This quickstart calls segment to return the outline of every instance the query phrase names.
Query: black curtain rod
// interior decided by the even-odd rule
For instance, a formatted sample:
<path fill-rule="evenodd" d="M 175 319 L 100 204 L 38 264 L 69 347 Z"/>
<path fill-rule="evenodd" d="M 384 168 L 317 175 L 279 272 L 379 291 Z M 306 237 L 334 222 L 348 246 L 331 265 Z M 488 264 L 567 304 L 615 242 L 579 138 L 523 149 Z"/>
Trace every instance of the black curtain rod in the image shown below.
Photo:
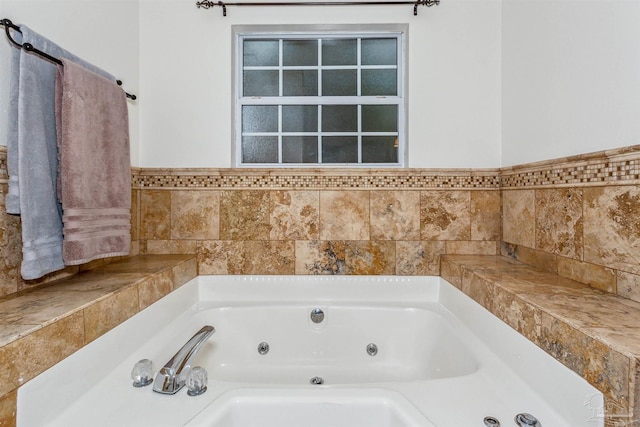
<path fill-rule="evenodd" d="M 5 28 L 5 32 L 11 43 L 17 47 L 33 53 L 57 64 L 63 65 L 61 60 L 50 55 L 45 52 L 40 50 L 36 48 L 30 43 L 25 43 L 21 44 L 14 40 L 10 32 L 10 28 L 18 32 L 22 33 L 19 27 L 12 23 L 12 21 L 8 19 L 0 19 L 0 25 L 3 25 Z M 136 100 L 138 96 L 125 92 L 127 98 L 134 100 Z M 123 81 L 117 80 L 117 84 L 121 86 Z"/>
<path fill-rule="evenodd" d="M 263 2 L 227 2 L 219 1 L 204 0 L 196 2 L 196 7 L 207 9 L 217 6 L 222 7 L 223 16 L 226 16 L 226 6 L 349 6 L 372 5 L 413 5 L 413 16 L 418 14 L 417 8 L 421 5 L 429 7 L 440 4 L 440 0 L 394 1 L 380 0 L 382 1 L 315 1 L 315 0 L 300 2 L 301 1 Z"/>

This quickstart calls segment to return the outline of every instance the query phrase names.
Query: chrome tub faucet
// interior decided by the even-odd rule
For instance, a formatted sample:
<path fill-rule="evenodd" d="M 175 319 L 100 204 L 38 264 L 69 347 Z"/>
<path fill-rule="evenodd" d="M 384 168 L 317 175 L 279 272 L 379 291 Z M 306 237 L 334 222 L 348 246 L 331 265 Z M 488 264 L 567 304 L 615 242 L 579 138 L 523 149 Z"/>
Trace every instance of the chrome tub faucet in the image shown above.
<path fill-rule="evenodd" d="M 174 394 L 180 390 L 186 383 L 186 379 L 191 367 L 191 361 L 196 355 L 204 343 L 215 331 L 214 327 L 208 325 L 203 327 L 174 355 L 156 375 L 153 386 L 153 391 L 165 394 Z"/>

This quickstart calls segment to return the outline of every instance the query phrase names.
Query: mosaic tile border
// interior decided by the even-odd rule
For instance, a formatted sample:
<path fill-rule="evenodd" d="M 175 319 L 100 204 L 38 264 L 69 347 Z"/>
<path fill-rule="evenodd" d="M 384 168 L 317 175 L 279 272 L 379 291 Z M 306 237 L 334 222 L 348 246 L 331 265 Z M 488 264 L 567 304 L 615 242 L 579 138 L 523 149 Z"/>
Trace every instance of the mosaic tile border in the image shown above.
<path fill-rule="evenodd" d="M 605 160 L 583 165 L 567 165 L 563 167 L 550 167 L 542 169 L 526 170 L 511 174 L 501 171 L 500 182 L 500 188 L 522 188 L 558 186 L 586 186 L 591 185 L 622 184 L 631 185 L 640 183 L 640 158 L 630 160 Z"/>
<path fill-rule="evenodd" d="M 283 175 L 275 174 L 245 175 L 240 172 L 235 174 L 213 175 L 200 175 L 180 174 L 158 175 L 154 174 L 148 175 L 143 171 L 138 175 L 134 175 L 133 180 L 134 188 L 147 188 L 160 189 L 164 188 L 231 189 L 303 189 L 307 190 L 320 189 L 361 189 L 365 190 L 380 189 L 485 189 L 499 189 L 499 179 L 497 171 L 492 175 L 406 175 L 406 173 L 377 175 L 373 176 L 367 173 L 362 175 L 346 174 L 339 174 L 333 175 L 319 174 Z"/>

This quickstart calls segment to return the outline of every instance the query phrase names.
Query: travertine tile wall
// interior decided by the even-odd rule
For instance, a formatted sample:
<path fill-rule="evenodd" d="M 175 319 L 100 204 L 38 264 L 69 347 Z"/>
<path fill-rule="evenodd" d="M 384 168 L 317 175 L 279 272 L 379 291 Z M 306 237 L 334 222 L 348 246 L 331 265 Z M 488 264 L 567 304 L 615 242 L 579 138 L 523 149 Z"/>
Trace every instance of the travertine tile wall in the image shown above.
<path fill-rule="evenodd" d="M 640 301 L 640 177 L 640 145 L 621 149 L 496 170 L 272 170 L 234 169 L 179 170 L 135 169 L 133 173 L 132 216 L 132 253 L 197 253 L 200 274 L 365 274 L 438 275 L 440 254 L 490 254 L 501 253 L 555 273 Z M 21 251 L 19 218 L 2 213 L 0 217 L 0 247 L 3 264 L 0 269 L 0 297 L 95 265 L 71 268 L 37 281 L 25 282 L 18 277 Z M 0 149 L 0 206 L 6 193 L 6 152 Z"/>
<path fill-rule="evenodd" d="M 502 253 L 543 269 L 640 302 L 640 145 L 627 148 L 520 166 L 501 170 L 501 182 L 503 210 L 503 238 Z"/>
<path fill-rule="evenodd" d="M 498 254 L 501 234 L 501 205 L 497 171 L 456 171 L 392 170 L 377 171 L 349 170 L 316 171 L 302 170 L 267 171 L 245 170 L 146 170 L 134 175 L 140 216 L 139 245 L 140 253 L 197 253 L 200 274 L 353 274 L 438 275 L 440 254 Z"/>

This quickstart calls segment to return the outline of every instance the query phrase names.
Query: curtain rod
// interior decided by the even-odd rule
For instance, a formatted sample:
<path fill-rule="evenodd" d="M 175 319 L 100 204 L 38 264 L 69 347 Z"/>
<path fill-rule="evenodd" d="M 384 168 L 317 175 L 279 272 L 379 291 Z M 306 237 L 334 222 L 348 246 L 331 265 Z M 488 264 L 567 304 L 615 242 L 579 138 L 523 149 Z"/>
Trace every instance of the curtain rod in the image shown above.
<path fill-rule="evenodd" d="M 0 20 L 0 25 L 5 26 L 5 32 L 11 43 L 17 47 L 33 53 L 48 60 L 60 65 L 64 65 L 61 60 L 48 54 L 47 53 L 36 48 L 30 43 L 25 43 L 21 44 L 14 40 L 10 32 L 10 28 L 18 32 L 22 33 L 20 29 L 17 25 L 13 24 L 11 20 L 7 19 Z M 138 99 L 136 95 L 125 92 L 127 98 L 134 100 Z M 116 83 L 121 86 L 123 82 L 120 80 L 116 80 Z"/>
<path fill-rule="evenodd" d="M 256 2 L 227 2 L 219 1 L 203 0 L 196 2 L 196 7 L 207 9 L 217 6 L 222 7 L 223 16 L 227 16 L 226 6 L 349 6 L 372 5 L 414 5 L 413 12 L 414 17 L 418 14 L 417 8 L 421 5 L 429 7 L 440 4 L 440 0 L 394 1 L 380 0 L 382 1 L 315 1 L 315 0 L 300 2 L 301 1 Z"/>

